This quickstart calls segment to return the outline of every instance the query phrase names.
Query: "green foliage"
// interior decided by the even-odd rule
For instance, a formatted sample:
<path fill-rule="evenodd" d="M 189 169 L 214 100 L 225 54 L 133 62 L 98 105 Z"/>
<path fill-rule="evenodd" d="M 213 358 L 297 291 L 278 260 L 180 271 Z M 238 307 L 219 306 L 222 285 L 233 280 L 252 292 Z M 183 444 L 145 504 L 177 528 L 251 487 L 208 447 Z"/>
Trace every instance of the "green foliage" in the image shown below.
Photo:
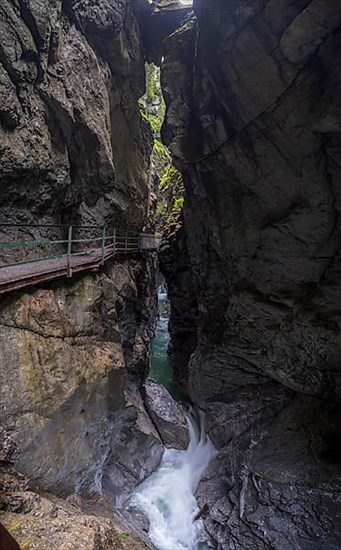
<path fill-rule="evenodd" d="M 166 202 L 161 198 L 158 202 L 157 204 L 156 211 L 156 216 L 159 218 L 164 218 L 165 214 L 166 214 L 167 206 Z"/>
<path fill-rule="evenodd" d="M 165 113 L 165 105 L 162 92 L 160 81 L 160 68 L 152 63 L 150 64 L 146 64 L 146 92 L 142 100 L 149 106 L 148 110 L 152 110 L 160 119 L 162 121 L 164 117 Z"/>
<path fill-rule="evenodd" d="M 160 69 L 152 63 L 146 65 L 146 98 L 147 102 L 152 102 L 156 99 L 160 99 L 162 95 L 160 84 Z"/>
<path fill-rule="evenodd" d="M 167 217 L 166 221 L 166 225 L 169 225 L 176 222 L 180 214 L 183 207 L 184 200 L 183 196 L 176 198 L 173 204 L 173 206 L 170 212 Z"/>
<path fill-rule="evenodd" d="M 157 212 L 160 222 L 161 227 L 165 228 L 171 224 L 177 222 L 183 206 L 184 200 L 183 192 L 184 193 L 183 181 L 181 173 L 173 166 L 169 165 L 162 177 L 159 186 L 160 196 L 157 208 Z"/>
<path fill-rule="evenodd" d="M 178 196 L 181 196 L 184 190 L 183 185 L 182 175 L 175 167 L 171 165 L 167 169 L 162 178 L 160 184 L 160 191 L 167 191 L 168 187 L 172 189 L 174 194 Z"/>
<path fill-rule="evenodd" d="M 167 167 L 167 169 L 169 165 L 172 161 L 170 154 L 168 150 L 159 139 L 155 139 L 154 142 L 153 150 L 153 154 L 154 154 L 158 163 L 163 169 Z M 163 179 L 164 174 L 160 174 Z M 159 173 L 160 171 L 160 166 L 159 168 Z"/>
<path fill-rule="evenodd" d="M 164 230 L 168 224 L 176 222 L 179 216 L 184 202 L 183 195 L 184 191 L 182 177 L 179 171 L 172 166 L 172 158 L 166 146 L 161 142 L 160 137 L 161 129 L 165 114 L 165 105 L 162 94 L 160 82 L 160 69 L 153 64 L 146 64 L 146 92 L 140 101 L 140 109 L 142 118 L 149 124 L 153 133 L 154 139 L 153 149 L 151 159 L 151 180 L 156 187 L 159 176 L 159 182 L 158 191 L 155 189 L 157 195 L 156 214 L 157 224 L 160 229 Z"/>
<path fill-rule="evenodd" d="M 121 540 L 125 541 L 128 540 L 130 535 L 128 534 L 130 533 L 123 532 L 125 533 L 121 533 L 120 536 Z"/>
<path fill-rule="evenodd" d="M 153 132 L 154 137 L 158 138 L 160 136 L 161 128 L 163 122 L 164 114 L 160 115 L 150 111 L 145 105 L 141 99 L 139 103 L 140 107 L 140 112 L 143 119 L 144 120 L 149 124 Z"/>
<path fill-rule="evenodd" d="M 183 206 L 184 202 L 184 198 L 185 197 L 181 196 L 177 198 L 174 203 L 174 209 L 179 210 L 181 210 Z"/>
<path fill-rule="evenodd" d="M 160 134 L 162 123 L 163 122 L 161 118 L 156 115 L 152 114 L 149 114 L 148 119 L 154 133 L 159 134 Z"/>
<path fill-rule="evenodd" d="M 159 135 L 160 133 L 163 120 L 162 118 L 155 114 L 149 113 L 146 109 L 142 102 L 139 103 L 140 109 L 140 113 L 143 119 L 144 120 L 149 123 L 153 132 L 154 136 L 154 137 Z"/>

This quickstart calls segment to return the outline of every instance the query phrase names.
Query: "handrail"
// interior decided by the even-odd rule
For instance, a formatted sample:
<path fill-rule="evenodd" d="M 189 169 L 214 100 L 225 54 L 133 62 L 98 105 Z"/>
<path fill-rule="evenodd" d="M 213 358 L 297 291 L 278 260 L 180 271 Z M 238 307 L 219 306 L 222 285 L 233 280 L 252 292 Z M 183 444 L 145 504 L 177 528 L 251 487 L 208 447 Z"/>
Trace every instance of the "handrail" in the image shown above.
<path fill-rule="evenodd" d="M 31 227 L 44 229 L 49 228 L 60 228 L 67 229 L 67 238 L 60 238 L 49 240 L 35 240 L 32 234 L 32 241 L 12 241 L 0 242 L 0 253 L 3 252 L 8 259 L 12 261 L 11 254 L 6 254 L 6 251 L 14 253 L 13 263 L 7 263 L 0 259 L 0 268 L 9 267 L 35 262 L 66 257 L 67 261 L 68 276 L 72 276 L 71 259 L 74 256 L 78 256 L 95 250 L 95 247 L 101 251 L 101 263 L 104 264 L 107 254 L 107 249 L 110 248 L 110 254 L 113 255 L 117 253 L 124 254 L 140 252 L 143 250 L 156 250 L 158 239 L 155 235 L 149 234 L 130 235 L 126 233 L 123 235 L 117 235 L 115 228 L 112 234 L 107 234 L 107 230 L 103 226 L 95 225 L 67 225 L 12 224 L 11 223 L 0 224 L 0 227 L 11 228 L 24 228 Z M 101 236 L 92 236 L 88 238 L 79 238 L 79 235 L 75 235 L 75 230 L 78 234 L 80 230 L 94 230 L 92 229 L 101 230 Z M 34 253 L 39 253 L 39 247 L 42 248 L 38 257 L 32 257 L 30 250 Z M 53 253 L 54 247 L 58 247 L 54 254 Z M 20 255 L 20 251 L 25 253 Z M 154 246 L 153 239 L 155 240 Z"/>

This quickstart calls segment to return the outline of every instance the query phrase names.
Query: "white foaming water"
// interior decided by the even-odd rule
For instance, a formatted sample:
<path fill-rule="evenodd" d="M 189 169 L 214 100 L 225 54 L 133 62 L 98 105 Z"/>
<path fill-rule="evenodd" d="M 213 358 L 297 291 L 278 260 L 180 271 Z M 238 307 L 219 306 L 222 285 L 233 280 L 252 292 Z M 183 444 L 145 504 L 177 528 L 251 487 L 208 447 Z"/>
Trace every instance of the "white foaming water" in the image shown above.
<path fill-rule="evenodd" d="M 158 550 L 197 550 L 203 525 L 201 520 L 193 521 L 199 510 L 194 495 L 195 491 L 204 471 L 216 453 L 213 444 L 205 434 L 202 424 L 198 427 L 192 416 L 188 415 L 187 418 L 190 440 L 187 450 L 183 451 L 172 449 L 166 450 L 159 468 L 146 480 L 139 486 L 132 500 L 132 504 L 138 507 L 148 518 L 150 523 L 149 530 L 149 537 Z"/>

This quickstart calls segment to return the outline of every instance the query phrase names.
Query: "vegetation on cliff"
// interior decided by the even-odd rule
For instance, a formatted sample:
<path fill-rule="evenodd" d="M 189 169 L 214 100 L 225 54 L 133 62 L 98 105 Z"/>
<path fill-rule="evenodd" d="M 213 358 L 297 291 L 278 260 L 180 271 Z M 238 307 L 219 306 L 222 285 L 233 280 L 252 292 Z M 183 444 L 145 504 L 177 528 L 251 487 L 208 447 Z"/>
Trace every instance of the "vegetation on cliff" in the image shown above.
<path fill-rule="evenodd" d="M 184 198 L 183 193 L 184 191 L 182 175 L 174 166 L 170 165 L 164 173 L 161 179 L 159 187 L 160 193 L 157 208 L 157 215 L 161 230 L 165 230 L 166 227 L 178 221 L 183 206 Z"/>
<path fill-rule="evenodd" d="M 153 190 L 156 200 L 156 222 L 158 230 L 163 233 L 167 226 L 177 221 L 181 212 L 184 200 L 183 195 L 184 188 L 181 173 L 173 166 L 172 159 L 167 147 L 161 142 L 161 129 L 165 115 L 165 105 L 161 89 L 160 80 L 160 69 L 152 63 L 146 65 L 146 93 L 140 101 L 140 106 L 142 118 L 149 123 L 153 133 L 154 141 L 151 162 L 150 173 Z"/>

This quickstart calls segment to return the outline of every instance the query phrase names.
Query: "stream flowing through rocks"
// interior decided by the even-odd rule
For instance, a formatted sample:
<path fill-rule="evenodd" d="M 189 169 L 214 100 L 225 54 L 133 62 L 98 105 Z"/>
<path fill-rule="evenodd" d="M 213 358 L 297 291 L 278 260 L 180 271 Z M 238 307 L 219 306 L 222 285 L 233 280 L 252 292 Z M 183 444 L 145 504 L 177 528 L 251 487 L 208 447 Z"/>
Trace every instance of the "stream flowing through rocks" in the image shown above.
<path fill-rule="evenodd" d="M 216 452 L 212 443 L 205 433 L 203 421 L 199 414 L 188 405 L 184 405 L 184 398 L 174 384 L 173 379 L 172 364 L 167 354 L 167 348 L 169 340 L 167 294 L 159 291 L 159 318 L 155 337 L 153 342 L 150 378 L 153 382 L 164 385 L 172 395 L 176 399 L 186 408 L 186 414 L 189 436 L 189 443 L 187 449 L 182 450 L 167 448 L 158 469 L 137 488 L 132 499 L 132 504 L 141 510 L 147 517 L 149 521 L 149 537 L 153 544 L 160 550 L 197 550 L 210 547 L 200 540 L 203 529 L 203 522 L 196 517 L 200 511 L 195 498 L 195 492 L 202 475 L 211 460 L 215 456 Z"/>

